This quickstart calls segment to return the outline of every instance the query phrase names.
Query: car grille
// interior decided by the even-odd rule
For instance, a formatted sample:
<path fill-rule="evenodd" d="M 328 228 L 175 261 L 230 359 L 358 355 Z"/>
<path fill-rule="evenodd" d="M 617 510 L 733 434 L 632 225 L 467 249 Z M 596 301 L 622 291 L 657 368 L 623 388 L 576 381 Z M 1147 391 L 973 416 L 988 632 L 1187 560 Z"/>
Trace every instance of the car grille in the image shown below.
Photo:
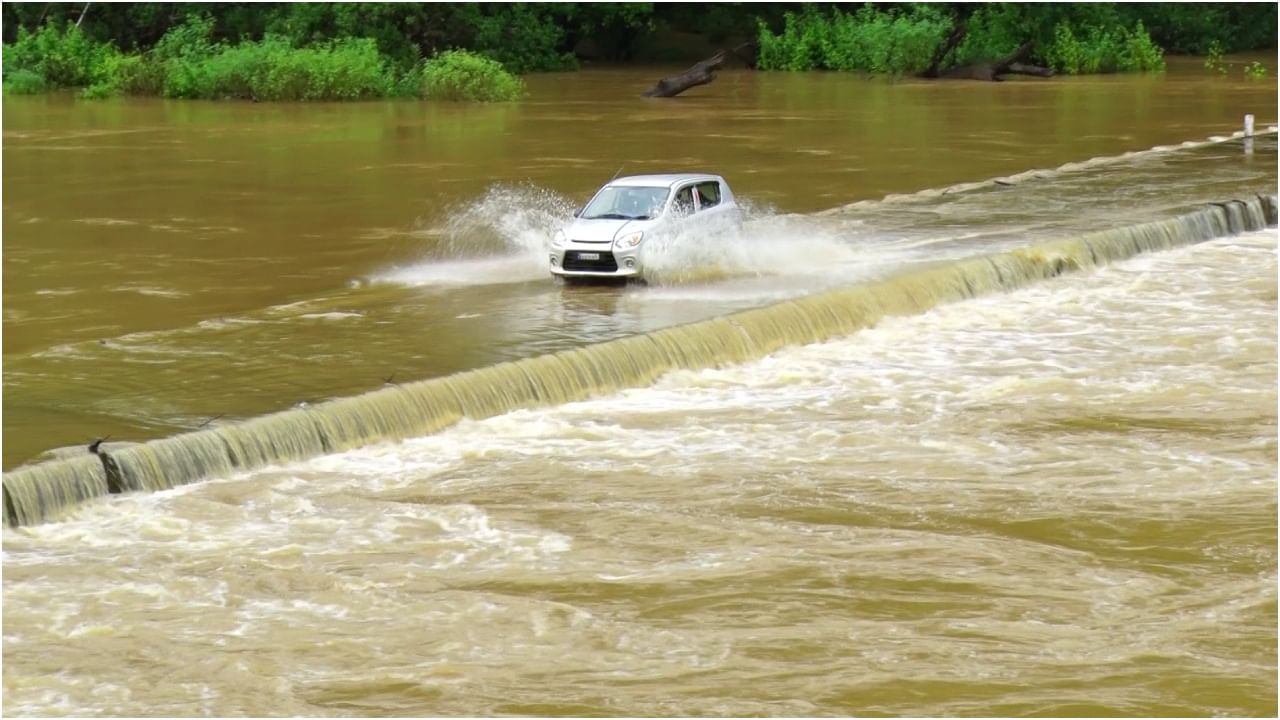
<path fill-rule="evenodd" d="M 598 252 L 599 259 L 583 259 L 580 251 L 567 251 L 565 255 L 562 268 L 567 271 L 577 271 L 616 272 L 618 268 L 614 255 L 610 252 Z"/>

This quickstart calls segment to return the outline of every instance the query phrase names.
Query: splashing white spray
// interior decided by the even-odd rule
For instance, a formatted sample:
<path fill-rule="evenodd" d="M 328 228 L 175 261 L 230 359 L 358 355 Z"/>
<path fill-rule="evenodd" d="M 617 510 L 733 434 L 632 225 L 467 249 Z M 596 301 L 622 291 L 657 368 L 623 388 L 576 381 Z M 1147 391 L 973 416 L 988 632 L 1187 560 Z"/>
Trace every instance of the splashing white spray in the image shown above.
<path fill-rule="evenodd" d="M 494 185 L 478 200 L 466 203 L 447 213 L 437 232 L 444 235 L 449 255 L 453 258 L 518 254 L 536 256 L 544 260 L 550 237 L 560 227 L 571 219 L 574 206 L 570 199 L 551 190 L 527 185 L 520 186 Z"/>
<path fill-rule="evenodd" d="M 412 233 L 424 240 L 435 240 L 431 247 L 424 249 L 429 258 L 410 265 L 391 268 L 372 277 L 372 281 L 416 286 L 431 285 L 477 285 L 519 282 L 548 277 L 547 247 L 552 233 L 572 218 L 573 203 L 567 198 L 547 189 L 530 186 L 494 185 L 481 198 L 461 203 L 444 213 L 443 220 Z"/>
<path fill-rule="evenodd" d="M 783 214 L 768 206 L 759 206 L 739 200 L 743 213 L 740 228 L 725 224 L 677 230 L 658 234 L 648 240 L 642 252 L 645 279 L 653 285 L 679 285 L 710 282 L 738 277 L 750 277 L 843 274 L 847 268 L 865 260 L 865 255 L 847 223 L 807 215 Z"/>
<path fill-rule="evenodd" d="M 686 226 L 658 232 L 647 238 L 641 252 L 645 279 L 652 285 L 666 286 L 710 283 L 734 278 L 776 276 L 851 276 L 854 268 L 865 266 L 871 253 L 867 238 L 848 219 L 779 213 L 772 207 L 738 200 L 743 209 L 741 226 L 725 223 Z M 474 285 L 522 282 L 550 277 L 547 251 L 552 233 L 572 220 L 573 202 L 568 198 L 548 189 L 531 186 L 494 185 L 479 199 L 460 204 L 446 213 L 442 221 L 413 233 L 425 241 L 433 240 L 423 261 L 378 273 L 371 281 L 417 286 Z"/>

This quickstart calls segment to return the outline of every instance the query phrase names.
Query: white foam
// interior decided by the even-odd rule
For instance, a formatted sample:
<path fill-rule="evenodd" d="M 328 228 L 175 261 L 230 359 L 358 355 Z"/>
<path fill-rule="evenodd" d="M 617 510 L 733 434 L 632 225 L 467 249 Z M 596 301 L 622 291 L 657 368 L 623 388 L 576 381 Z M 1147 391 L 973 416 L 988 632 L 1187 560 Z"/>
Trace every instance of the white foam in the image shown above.
<path fill-rule="evenodd" d="M 425 262 L 383 271 L 371 278 L 373 282 L 389 283 L 417 287 L 438 287 L 472 285 L 492 285 L 525 282 L 536 279 L 549 279 L 549 265 L 544 253 L 534 256 L 525 254 L 493 257 L 481 259 L 434 261 Z"/>

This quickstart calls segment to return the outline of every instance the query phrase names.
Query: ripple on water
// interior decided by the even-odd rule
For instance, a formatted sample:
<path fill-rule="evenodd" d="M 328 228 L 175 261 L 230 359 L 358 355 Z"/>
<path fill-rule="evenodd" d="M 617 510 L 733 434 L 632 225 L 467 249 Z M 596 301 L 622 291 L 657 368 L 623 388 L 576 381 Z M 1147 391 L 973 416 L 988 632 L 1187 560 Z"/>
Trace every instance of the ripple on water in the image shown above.
<path fill-rule="evenodd" d="M 1274 230 L 1156 255 L 1012 293 L 888 320 L 842 341 L 785 349 L 750 365 L 670 374 L 650 387 L 574 404 L 463 423 L 437 435 L 368 448 L 151 495 L 121 497 L 83 507 L 69 521 L 5 533 L 6 707 L 32 713 L 104 711 L 275 715 L 560 713 L 648 715 L 1275 714 L 1276 306 L 1264 293 L 1276 273 Z"/>

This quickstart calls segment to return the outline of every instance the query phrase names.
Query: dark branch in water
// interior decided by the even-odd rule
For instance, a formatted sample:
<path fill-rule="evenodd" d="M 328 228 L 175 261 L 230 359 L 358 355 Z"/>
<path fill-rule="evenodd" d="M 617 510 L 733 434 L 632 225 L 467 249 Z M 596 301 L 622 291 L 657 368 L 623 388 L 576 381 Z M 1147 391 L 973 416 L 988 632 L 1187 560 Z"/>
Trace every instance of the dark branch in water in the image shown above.
<path fill-rule="evenodd" d="M 715 78 L 715 72 L 723 64 L 730 53 L 741 58 L 740 51 L 755 44 L 748 42 L 729 50 L 721 49 L 711 57 L 695 64 L 680 74 L 661 79 L 650 89 L 641 94 L 645 97 L 672 97 L 694 87 L 712 82 Z"/>
<path fill-rule="evenodd" d="M 100 453 L 100 445 L 111 437 L 108 435 L 97 439 L 88 446 L 88 451 L 96 455 Z"/>
<path fill-rule="evenodd" d="M 393 372 L 393 374 L 383 379 L 383 385 L 393 385 L 399 387 L 399 384 L 394 381 L 395 376 Z"/>
<path fill-rule="evenodd" d="M 937 77 L 943 79 L 967 79 L 991 81 L 1002 81 L 1000 76 L 1010 74 L 1020 74 L 1047 77 L 1053 76 L 1054 72 L 1048 68 L 1026 64 L 1021 61 L 1030 53 L 1034 46 L 1034 41 L 1028 41 L 1004 58 L 990 63 L 978 63 L 951 68 L 940 72 Z"/>
<path fill-rule="evenodd" d="M 1051 77 L 1056 73 L 1050 68 L 1026 64 L 1019 62 L 1013 62 L 1008 65 L 1007 72 L 1010 74 L 1019 74 L 1043 77 Z"/>
<path fill-rule="evenodd" d="M 197 430 L 203 428 L 207 426 L 213 422 L 225 416 L 224 414 L 220 414 L 205 421 L 197 426 Z"/>

